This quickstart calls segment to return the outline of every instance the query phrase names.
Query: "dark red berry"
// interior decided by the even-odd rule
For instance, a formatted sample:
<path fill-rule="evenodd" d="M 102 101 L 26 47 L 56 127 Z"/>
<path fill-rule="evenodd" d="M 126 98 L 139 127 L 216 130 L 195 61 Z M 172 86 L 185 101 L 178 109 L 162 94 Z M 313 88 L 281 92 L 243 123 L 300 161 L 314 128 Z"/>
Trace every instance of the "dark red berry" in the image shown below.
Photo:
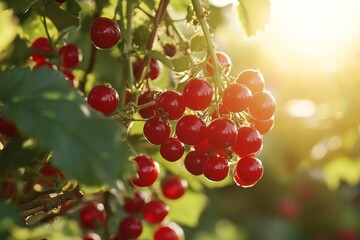
<path fill-rule="evenodd" d="M 43 55 L 39 54 L 33 54 L 29 57 L 29 61 L 30 60 L 36 63 L 36 64 L 40 64 L 46 62 L 47 62 L 47 60 Z"/>
<path fill-rule="evenodd" d="M 15 137 L 19 135 L 19 133 L 14 123 L 5 119 L 1 112 L 0 113 L 0 134 L 1 134 L 8 137 Z"/>
<path fill-rule="evenodd" d="M 47 162 L 39 171 L 42 175 L 47 177 L 53 179 L 54 181 L 59 178 L 61 179 L 65 179 L 64 173 L 59 169 L 53 166 L 52 166 L 50 162 Z"/>
<path fill-rule="evenodd" d="M 163 195 L 167 198 L 172 200 L 177 199 L 184 195 L 187 189 L 188 183 L 185 179 L 180 179 L 180 178 L 176 176 L 172 176 L 165 179 L 166 180 L 162 183 L 161 187 Z"/>
<path fill-rule="evenodd" d="M 237 136 L 237 129 L 235 124 L 232 120 L 225 118 L 217 118 L 210 123 L 207 128 L 207 138 L 210 144 L 215 147 L 219 149 L 227 148 L 231 146 L 236 142 Z"/>
<path fill-rule="evenodd" d="M 166 113 L 168 117 L 169 120 L 174 120 L 178 119 L 184 114 L 186 107 L 183 101 L 182 95 L 178 92 L 174 91 L 164 91 L 158 98 L 156 104 L 157 111 L 161 114 L 162 114 Z"/>
<path fill-rule="evenodd" d="M 156 200 L 152 200 L 145 205 L 143 213 L 144 218 L 147 222 L 152 223 L 159 223 L 167 216 L 170 209 L 168 205 L 162 201 L 160 200 L 154 199 Z"/>
<path fill-rule="evenodd" d="M 228 118 L 229 114 L 229 112 L 225 106 L 221 103 L 219 105 L 219 112 L 218 112 L 216 108 L 214 110 L 211 116 L 213 120 L 214 119 L 215 119 L 219 117 L 218 114 L 220 115 L 220 117 Z"/>
<path fill-rule="evenodd" d="M 154 116 L 147 119 L 144 125 L 143 129 L 143 133 L 146 139 L 151 143 L 155 145 L 159 145 L 162 144 L 169 138 L 171 129 L 170 128 L 170 124 L 167 120 L 163 120 L 159 117 L 155 115 Z"/>
<path fill-rule="evenodd" d="M 68 44 L 63 46 L 59 49 L 58 54 L 62 59 L 62 66 L 61 64 L 62 69 L 67 69 L 72 68 L 78 65 L 82 60 L 82 53 L 81 51 L 76 45 L 72 44 Z"/>
<path fill-rule="evenodd" d="M 103 17 L 99 17 L 92 22 L 90 30 L 90 37 L 93 44 L 96 48 L 101 49 L 107 49 L 111 48 L 117 44 L 121 38 L 121 34 L 120 29 L 117 23 L 114 21 L 108 18 Z"/>
<path fill-rule="evenodd" d="M 122 206 L 125 211 L 129 213 L 136 213 L 142 211 L 143 208 L 145 204 L 145 196 L 141 193 L 143 192 L 135 192 L 133 197 L 132 198 L 128 197 L 125 197 L 123 206 Z"/>
<path fill-rule="evenodd" d="M 17 187 L 15 182 L 13 182 L 5 180 L 5 181 L 2 182 L 1 187 L 0 196 L 2 196 L 6 199 L 13 199 L 16 195 L 17 191 Z"/>
<path fill-rule="evenodd" d="M 231 69 L 232 63 L 230 58 L 226 53 L 218 51 L 217 53 L 216 51 L 216 56 L 221 68 L 223 74 L 227 75 L 229 74 Z M 205 73 L 210 76 L 213 76 L 214 72 L 213 67 L 213 62 L 211 58 L 210 57 L 207 63 L 204 68 Z"/>
<path fill-rule="evenodd" d="M 204 110 L 209 107 L 213 95 L 213 91 L 209 82 L 205 80 L 197 78 L 193 78 L 186 83 L 182 91 L 183 101 L 186 106 L 187 107 L 192 110 Z"/>
<path fill-rule="evenodd" d="M 147 104 L 151 102 L 154 102 L 154 104 L 150 106 L 140 109 L 139 110 L 139 114 L 145 119 L 152 117 L 155 113 L 156 109 L 155 103 L 155 99 L 154 97 L 157 92 L 158 91 L 151 91 L 147 90 L 139 96 L 138 100 L 138 104 L 139 106 L 145 104 Z"/>
<path fill-rule="evenodd" d="M 147 71 L 146 78 L 148 78 L 151 80 L 155 80 L 160 76 L 161 70 L 161 66 L 157 60 L 153 58 L 150 58 L 149 63 L 148 69 L 144 69 L 144 59 L 138 58 L 137 58 L 135 62 L 133 64 L 133 73 L 136 80 L 139 81 L 141 77 L 142 71 L 142 70 L 146 70 Z"/>
<path fill-rule="evenodd" d="M 157 59 L 151 58 L 150 59 L 150 64 L 149 68 L 150 68 L 147 76 L 149 76 L 147 77 L 151 79 L 149 80 L 156 80 L 160 75 L 161 71 L 161 67 L 159 61 L 155 60 Z"/>
<path fill-rule="evenodd" d="M 274 124 L 274 114 L 270 119 L 264 120 L 259 120 L 252 118 L 248 121 L 251 123 L 252 123 L 254 128 L 259 131 L 259 133 L 263 135 L 269 132 L 273 128 Z"/>
<path fill-rule="evenodd" d="M 177 138 L 171 137 L 170 136 L 160 147 L 160 153 L 162 157 L 168 161 L 169 161 L 173 162 L 178 160 L 183 156 L 185 149 L 183 143 L 178 140 Z"/>
<path fill-rule="evenodd" d="M 137 218 L 136 217 L 128 216 L 121 221 L 118 228 L 119 232 L 119 235 L 121 235 L 127 238 L 132 239 L 136 238 L 140 236 L 142 232 L 142 225 L 141 221 Z"/>
<path fill-rule="evenodd" d="M 224 90 L 222 98 L 223 105 L 225 106 L 228 111 L 233 112 L 240 112 L 245 110 L 249 107 L 251 99 L 251 92 L 245 85 L 237 83 L 229 85 L 225 90 Z"/>
<path fill-rule="evenodd" d="M 235 172 L 235 168 L 234 167 L 233 178 L 233 179 L 236 184 L 236 185 L 246 188 L 254 186 L 257 182 L 258 181 L 250 182 L 246 182 L 240 178 L 238 176 L 236 170 Z"/>
<path fill-rule="evenodd" d="M 214 181 L 219 181 L 223 180 L 228 176 L 229 172 L 229 165 L 227 160 L 223 157 L 216 154 L 209 156 L 207 160 L 204 164 L 203 173 L 205 177 L 209 180 Z"/>
<path fill-rule="evenodd" d="M 67 0 L 54 0 L 57 2 L 61 4 L 65 2 Z"/>
<path fill-rule="evenodd" d="M 234 175 L 236 172 L 236 175 L 241 181 L 249 184 L 254 183 L 256 183 L 262 177 L 263 173 L 263 167 L 262 162 L 258 159 L 254 157 L 249 156 L 247 157 L 241 158 L 237 163 L 234 169 Z"/>
<path fill-rule="evenodd" d="M 106 219 L 106 214 L 104 210 L 104 206 L 102 204 L 90 203 L 81 208 L 79 213 L 80 225 L 85 228 L 92 229 L 94 229 L 101 226 L 105 223 Z"/>
<path fill-rule="evenodd" d="M 89 233 L 85 235 L 82 237 L 82 240 L 101 240 L 101 238 L 98 234 L 94 233 Z"/>
<path fill-rule="evenodd" d="M 77 88 L 77 84 L 78 85 L 74 75 L 72 72 L 64 70 L 63 73 L 65 77 L 65 79 L 66 79 L 71 82 L 72 86 L 73 89 Z"/>
<path fill-rule="evenodd" d="M 43 37 L 38 37 L 40 38 L 35 39 L 31 45 L 30 48 L 34 49 L 36 52 L 42 55 L 43 55 L 51 53 L 52 49 L 52 47 L 50 43 L 47 38 Z"/>
<path fill-rule="evenodd" d="M 97 85 L 89 92 L 87 100 L 88 104 L 96 110 L 103 113 L 106 117 L 107 116 L 111 115 L 117 108 L 119 103 L 119 98 L 118 94 L 116 90 L 110 86 L 106 85 Z"/>
<path fill-rule="evenodd" d="M 195 115 L 184 115 L 178 122 L 176 126 L 176 134 L 179 140 L 184 143 L 190 145 L 194 145 L 198 144 L 205 139 L 206 135 L 206 125 L 204 121 L 199 117 Z"/>
<path fill-rule="evenodd" d="M 204 164 L 208 159 L 208 157 L 205 152 L 193 151 L 189 151 L 191 152 L 188 152 L 184 160 L 184 164 L 186 169 L 192 174 L 195 175 L 199 175 L 203 174 Z"/>
<path fill-rule="evenodd" d="M 170 222 L 170 223 L 158 225 L 154 232 L 154 236 L 153 240 L 180 240 L 182 235 L 183 235 L 183 230 L 178 225 L 173 222 Z"/>
<path fill-rule="evenodd" d="M 171 58 L 172 57 L 176 54 L 177 50 L 176 45 L 169 43 L 167 43 L 163 46 L 164 54 L 167 56 Z"/>
<path fill-rule="evenodd" d="M 131 182 L 135 185 L 139 187 L 146 187 L 152 185 L 157 179 L 160 171 L 159 164 L 150 157 L 148 156 L 143 155 L 139 155 L 134 158 L 135 163 L 136 161 L 136 166 L 137 178 L 131 180 Z"/>
<path fill-rule="evenodd" d="M 246 127 L 240 127 L 238 130 L 238 134 L 236 142 L 232 147 L 232 150 L 241 158 L 251 155 L 257 155 L 260 151 L 262 147 L 262 137 L 260 133 L 255 129 L 248 127 L 244 126 Z"/>
<path fill-rule="evenodd" d="M 271 118 L 274 115 L 276 106 L 275 100 L 273 96 L 268 92 L 257 92 L 252 96 L 251 101 L 249 107 L 249 111 L 251 115 L 254 119 L 261 120 L 267 120 Z"/>
<path fill-rule="evenodd" d="M 236 82 L 244 85 L 249 88 L 252 93 L 252 94 L 263 91 L 265 85 L 263 76 L 260 71 L 251 69 L 249 69 L 242 71 L 237 77 L 237 78 Z"/>

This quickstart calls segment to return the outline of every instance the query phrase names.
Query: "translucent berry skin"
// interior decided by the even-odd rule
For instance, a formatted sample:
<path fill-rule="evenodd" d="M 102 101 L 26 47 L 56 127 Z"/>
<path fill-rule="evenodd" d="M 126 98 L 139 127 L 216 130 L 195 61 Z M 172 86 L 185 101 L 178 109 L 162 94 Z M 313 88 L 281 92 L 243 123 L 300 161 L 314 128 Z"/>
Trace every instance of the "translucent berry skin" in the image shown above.
<path fill-rule="evenodd" d="M 131 182 L 135 185 L 139 187 L 144 187 L 151 186 L 157 179 L 160 171 L 159 164 L 150 157 L 148 156 L 143 155 L 139 155 L 134 158 L 134 160 L 136 163 L 137 178 L 131 180 Z"/>
<path fill-rule="evenodd" d="M 232 63 L 230 58 L 227 54 L 223 52 L 217 51 L 216 54 L 217 59 L 221 67 L 223 68 L 222 71 L 226 76 L 230 73 Z M 210 58 L 204 68 L 205 73 L 210 76 L 213 76 L 214 72 L 213 67 L 213 62 L 211 58 Z"/>
<path fill-rule="evenodd" d="M 263 174 L 263 167 L 262 162 L 258 159 L 254 157 L 249 156 L 247 157 L 241 158 L 237 163 L 234 169 L 234 172 L 240 180 L 246 183 L 255 183 L 260 180 Z"/>
<path fill-rule="evenodd" d="M 107 116 L 111 115 L 117 108 L 119 103 L 119 97 L 117 91 L 113 88 L 109 86 L 105 85 L 97 85 L 89 92 L 87 100 L 88 103 L 91 107 Z"/>
<path fill-rule="evenodd" d="M 90 203 L 81 208 L 81 209 L 79 213 L 80 225 L 85 228 L 90 229 L 94 229 L 101 226 L 105 223 L 106 219 L 106 214 L 103 210 L 103 205 L 101 204 Z"/>
<path fill-rule="evenodd" d="M 259 133 L 263 135 L 267 133 L 272 130 L 272 129 L 274 125 L 274 114 L 270 119 L 264 120 L 259 120 L 252 118 L 250 118 L 249 122 L 253 124 L 253 126 Z"/>
<path fill-rule="evenodd" d="M 249 107 L 249 111 L 251 115 L 254 119 L 261 120 L 267 120 L 271 118 L 274 114 L 275 113 L 276 103 L 274 97 L 268 92 L 257 92 L 252 96 L 251 101 Z"/>
<path fill-rule="evenodd" d="M 145 137 L 148 141 L 149 142 L 155 145 L 160 145 L 164 143 L 170 136 L 171 129 L 170 128 L 170 124 L 167 120 L 163 120 L 157 116 L 155 114 L 154 116 L 147 119 L 144 125 L 143 129 L 143 133 Z"/>
<path fill-rule="evenodd" d="M 205 80 L 197 78 L 196 78 L 189 80 L 185 85 L 182 92 L 183 100 L 186 106 L 187 107 L 192 110 L 204 110 L 209 107 L 213 95 L 213 91 L 209 82 Z"/>
<path fill-rule="evenodd" d="M 176 126 L 176 134 L 179 140 L 184 143 L 190 145 L 194 145 L 198 144 L 205 139 L 206 135 L 206 125 L 204 121 L 200 118 L 195 115 L 184 115 L 178 122 Z"/>
<path fill-rule="evenodd" d="M 251 69 L 249 69 L 242 71 L 237 77 L 237 78 L 236 82 L 244 85 L 248 87 L 252 93 L 253 94 L 257 92 L 260 92 L 264 90 L 265 82 L 264 84 L 264 79 L 262 74 L 260 71 Z"/>
<path fill-rule="evenodd" d="M 234 167 L 233 178 L 233 179 L 235 183 L 238 186 L 242 186 L 240 187 L 246 188 L 254 186 L 257 182 L 258 181 L 252 182 L 246 182 L 240 178 L 238 177 L 237 173 Z"/>
<path fill-rule="evenodd" d="M 160 153 L 163 158 L 168 161 L 173 162 L 179 160 L 183 155 L 185 150 L 184 146 L 185 145 L 176 138 L 172 137 L 169 137 L 160 147 Z"/>
<path fill-rule="evenodd" d="M 120 29 L 117 23 L 112 20 L 108 18 L 103 17 L 99 17 L 92 22 L 90 29 L 90 37 L 93 44 L 96 48 L 101 49 L 107 49 L 111 48 L 117 44 L 121 38 L 121 34 Z"/>
<path fill-rule="evenodd" d="M 85 235 L 82 237 L 82 240 L 101 240 L 101 238 L 98 234 L 94 233 L 89 233 Z"/>
<path fill-rule="evenodd" d="M 150 58 L 149 66 L 146 77 L 147 78 L 153 81 L 157 79 L 160 75 L 162 70 L 160 64 L 156 59 L 152 58 Z M 142 71 L 144 67 L 144 59 L 138 58 L 137 58 L 135 62 L 133 64 L 133 73 L 136 80 L 139 81 L 141 77 Z"/>
<path fill-rule="evenodd" d="M 155 99 L 154 97 L 157 92 L 158 91 L 151 91 L 147 90 L 139 96 L 138 101 L 138 105 L 141 105 L 149 103 L 153 101 L 154 103 L 154 105 L 149 106 L 141 109 L 139 110 L 139 114 L 145 119 L 152 117 L 155 113 L 156 109 L 155 105 Z"/>
<path fill-rule="evenodd" d="M 166 179 L 163 182 L 161 186 L 162 192 L 164 196 L 168 199 L 174 200 L 179 198 L 183 196 L 184 195 L 186 191 L 188 186 L 188 182 L 184 179 L 180 179 L 179 177 L 175 176 L 171 176 Z"/>
<path fill-rule="evenodd" d="M 180 239 L 183 234 L 183 230 L 176 224 L 172 222 L 165 224 L 161 224 L 155 229 L 154 234 L 153 240 L 180 240 Z"/>
<path fill-rule="evenodd" d="M 125 197 L 123 206 L 122 206 L 125 211 L 129 213 L 136 213 L 141 212 L 145 204 L 145 199 L 144 195 L 140 192 L 135 192 L 133 197 L 132 198 L 128 197 Z"/>
<path fill-rule="evenodd" d="M 6 120 L 0 111 L 0 134 L 1 134 L 8 137 L 15 137 L 19 135 L 19 133 L 14 123 Z"/>
<path fill-rule="evenodd" d="M 233 112 L 240 112 L 245 110 L 249 107 L 251 99 L 251 92 L 245 85 L 237 83 L 229 85 L 225 90 L 224 90 L 222 98 L 223 105 L 225 106 L 228 111 Z"/>
<path fill-rule="evenodd" d="M 156 108 L 157 110 L 160 114 L 167 113 L 169 121 L 170 120 L 175 120 L 180 118 L 184 114 L 186 107 L 183 101 L 182 96 L 179 92 L 173 91 L 164 91 L 158 98 L 156 104 Z"/>
<path fill-rule="evenodd" d="M 82 61 L 82 53 L 81 51 L 76 45 L 72 44 L 68 44 L 63 46 L 59 49 L 58 54 L 62 59 L 62 64 L 61 66 L 64 70 L 75 67 Z"/>
<path fill-rule="evenodd" d="M 210 123 L 207 128 L 207 138 L 210 144 L 215 147 L 219 149 L 222 149 L 227 148 L 235 144 L 237 137 L 237 129 L 235 124 L 232 120 L 225 118 L 217 118 Z"/>
<path fill-rule="evenodd" d="M 52 49 L 51 45 L 48 40 L 48 39 L 44 37 L 40 37 L 36 39 L 35 39 L 31 45 L 30 48 L 34 49 L 37 52 L 44 55 L 45 54 L 51 53 Z"/>
<path fill-rule="evenodd" d="M 209 156 L 207 160 L 204 164 L 203 173 L 205 177 L 209 180 L 218 182 L 223 180 L 228 176 L 229 172 L 229 165 L 227 161 L 224 157 L 223 157 L 216 154 Z"/>
<path fill-rule="evenodd" d="M 205 152 L 195 151 L 191 151 L 189 152 L 188 152 L 184 160 L 184 164 L 186 169 L 192 174 L 197 176 L 198 175 L 202 175 L 204 171 L 204 164 L 208 159 L 208 157 Z"/>
<path fill-rule="evenodd" d="M 263 143 L 262 137 L 260 133 L 257 130 L 250 127 L 242 127 L 238 128 L 238 134 L 236 142 L 232 147 L 232 150 L 241 158 L 251 155 L 254 156 L 258 154 L 261 150 Z"/>
<path fill-rule="evenodd" d="M 168 214 L 170 209 L 169 206 L 162 201 L 160 200 L 154 199 L 147 203 L 144 208 L 143 215 L 145 220 L 150 223 L 160 223 Z"/>
<path fill-rule="evenodd" d="M 140 236 L 142 232 L 142 225 L 141 221 L 137 218 L 136 217 L 128 216 L 121 221 L 118 228 L 119 232 L 119 236 L 120 235 L 127 238 L 132 239 L 136 238 Z"/>

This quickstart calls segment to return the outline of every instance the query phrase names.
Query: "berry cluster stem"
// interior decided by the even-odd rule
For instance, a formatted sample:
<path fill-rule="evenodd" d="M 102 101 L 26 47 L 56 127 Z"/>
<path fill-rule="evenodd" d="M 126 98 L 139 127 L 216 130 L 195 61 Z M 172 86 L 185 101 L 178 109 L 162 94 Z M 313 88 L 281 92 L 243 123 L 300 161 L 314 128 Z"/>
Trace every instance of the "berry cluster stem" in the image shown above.
<path fill-rule="evenodd" d="M 130 89 L 131 88 L 131 93 L 135 93 L 135 83 L 133 73 L 132 60 L 131 62 L 130 54 L 132 51 L 132 45 L 133 43 L 132 38 L 133 40 L 132 33 L 132 23 L 133 11 L 135 7 L 134 3 L 131 1 L 127 1 L 126 12 L 126 21 L 127 19 L 126 26 L 126 45 L 124 51 L 126 57 L 127 65 L 127 77 Z"/>

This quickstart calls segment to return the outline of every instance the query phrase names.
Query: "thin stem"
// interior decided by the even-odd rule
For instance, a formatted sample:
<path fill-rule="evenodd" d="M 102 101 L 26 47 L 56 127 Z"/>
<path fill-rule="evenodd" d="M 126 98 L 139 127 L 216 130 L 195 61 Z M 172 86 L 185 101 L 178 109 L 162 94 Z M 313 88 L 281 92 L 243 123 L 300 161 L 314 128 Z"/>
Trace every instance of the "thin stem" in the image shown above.
<path fill-rule="evenodd" d="M 135 82 L 133 74 L 133 69 L 132 62 L 130 56 L 130 54 L 132 50 L 132 20 L 133 14 L 134 4 L 131 3 L 133 2 L 129 0 L 127 1 L 126 14 L 126 18 L 127 22 L 126 27 L 126 44 L 124 49 L 124 53 L 127 61 L 127 77 L 129 85 L 131 92 L 136 94 Z M 136 96 L 135 94 L 135 98 L 137 98 Z"/>
<path fill-rule="evenodd" d="M 46 11 L 44 6 L 43 22 L 43 23 L 47 37 L 49 42 L 52 47 L 53 50 L 54 48 L 54 47 L 53 43 L 52 38 L 51 38 L 49 33 L 47 24 L 45 11 Z"/>

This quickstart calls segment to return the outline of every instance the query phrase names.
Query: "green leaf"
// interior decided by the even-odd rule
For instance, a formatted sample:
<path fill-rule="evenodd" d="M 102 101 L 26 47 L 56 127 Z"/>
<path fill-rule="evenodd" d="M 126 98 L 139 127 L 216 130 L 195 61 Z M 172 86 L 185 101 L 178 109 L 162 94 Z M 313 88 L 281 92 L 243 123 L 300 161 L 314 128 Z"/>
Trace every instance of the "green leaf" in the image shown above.
<path fill-rule="evenodd" d="M 180 56 L 182 57 L 174 58 L 171 60 L 174 67 L 173 71 L 177 72 L 181 72 L 189 70 L 191 67 L 191 60 L 190 56 Z"/>
<path fill-rule="evenodd" d="M 266 25 L 269 21 L 270 15 L 270 0 L 239 0 L 238 11 L 241 22 L 248 36 L 253 36 L 259 31 L 264 29 Z"/>
<path fill-rule="evenodd" d="M 148 54 L 150 56 L 155 59 L 156 59 L 162 63 L 171 70 L 175 70 L 175 69 L 171 60 L 168 58 L 162 53 L 158 51 L 149 51 Z"/>
<path fill-rule="evenodd" d="M 67 0 L 66 3 L 66 4 L 65 8 L 68 13 L 74 16 L 79 17 L 81 9 L 81 7 L 77 1 L 75 0 Z"/>
<path fill-rule="evenodd" d="M 43 0 L 25 0 L 19 1 L 9 0 L 5 0 L 5 2 L 8 8 L 10 8 L 14 10 L 15 14 L 18 14 L 23 13 L 29 10 L 31 7 L 36 6 L 39 4 L 42 4 Z"/>
<path fill-rule="evenodd" d="M 193 35 L 190 40 L 190 47 L 191 51 L 196 52 L 200 52 L 205 51 L 207 46 L 205 38 L 202 33 L 198 33 L 198 34 Z"/>
<path fill-rule="evenodd" d="M 4 105 L 2 111 L 5 117 L 15 122 L 18 128 L 23 135 L 36 139 L 39 146 L 44 149 L 53 151 L 53 164 L 63 170 L 68 177 L 77 179 L 82 183 L 89 185 L 113 184 L 115 179 L 119 178 L 124 165 L 129 163 L 128 158 L 130 154 L 128 146 L 122 141 L 121 137 L 126 128 L 112 120 L 104 117 L 90 108 L 82 96 L 71 88 L 70 82 L 65 80 L 61 73 L 46 68 L 33 71 L 27 68 L 14 68 L 0 73 L 0 100 Z"/>
<path fill-rule="evenodd" d="M 15 207 L 7 204 L 3 202 L 0 202 L 0 239 L 7 239 L 7 238 L 10 234 L 11 229 L 18 224 L 20 225 L 22 222 L 19 216 L 18 211 Z"/>
<path fill-rule="evenodd" d="M 60 32 L 73 30 L 79 26 L 80 22 L 79 18 L 76 17 L 70 14 L 63 9 L 54 1 L 50 1 L 45 7 L 45 15 L 51 20 L 58 30 Z"/>

